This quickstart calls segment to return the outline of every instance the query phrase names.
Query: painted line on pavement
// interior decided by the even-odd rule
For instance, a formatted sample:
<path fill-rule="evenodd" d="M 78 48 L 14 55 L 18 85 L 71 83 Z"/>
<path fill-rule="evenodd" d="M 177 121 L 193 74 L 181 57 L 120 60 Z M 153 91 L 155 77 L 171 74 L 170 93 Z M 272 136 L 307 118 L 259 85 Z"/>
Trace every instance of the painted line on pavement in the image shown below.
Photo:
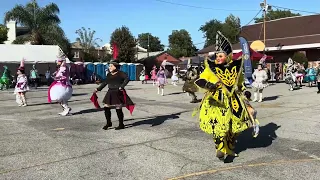
<path fill-rule="evenodd" d="M 289 148 L 292 150 L 300 153 L 314 159 L 319 160 L 320 160 L 320 158 L 317 156 L 313 154 L 307 153 L 309 152 L 304 151 L 294 148 Z"/>
<path fill-rule="evenodd" d="M 289 160 L 282 160 L 269 162 L 263 163 L 250 164 L 246 165 L 241 165 L 237 166 L 227 167 L 216 169 L 204 171 L 193 173 L 181 176 L 168 179 L 169 180 L 178 180 L 186 178 L 194 177 L 195 176 L 199 176 L 207 174 L 213 174 L 219 172 L 231 170 L 245 168 L 250 167 L 267 166 L 283 164 L 294 163 L 310 162 L 314 161 L 318 161 L 319 159 L 311 158 L 313 159 L 308 158 L 308 159 Z"/>

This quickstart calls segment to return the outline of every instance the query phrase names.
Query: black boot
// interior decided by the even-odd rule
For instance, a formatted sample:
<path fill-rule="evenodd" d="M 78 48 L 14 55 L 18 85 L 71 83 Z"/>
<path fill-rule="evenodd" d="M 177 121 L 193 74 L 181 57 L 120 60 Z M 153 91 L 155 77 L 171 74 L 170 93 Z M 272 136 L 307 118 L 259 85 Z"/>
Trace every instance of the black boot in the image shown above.
<path fill-rule="evenodd" d="M 196 93 L 189 93 L 192 97 L 192 101 L 189 103 L 197 103 L 197 98 L 195 94 Z"/>
<path fill-rule="evenodd" d="M 119 126 L 114 129 L 116 130 L 120 130 L 125 128 L 123 121 L 124 123 L 124 115 L 122 109 L 116 109 L 117 114 L 119 121 Z"/>
<path fill-rule="evenodd" d="M 225 157 L 225 154 L 219 150 L 216 150 L 216 156 L 220 161 L 224 161 Z"/>
<path fill-rule="evenodd" d="M 112 127 L 111 117 L 111 113 L 110 108 L 106 107 L 104 107 L 104 111 L 107 122 L 107 124 L 102 128 L 105 130 L 106 130 L 110 127 Z"/>

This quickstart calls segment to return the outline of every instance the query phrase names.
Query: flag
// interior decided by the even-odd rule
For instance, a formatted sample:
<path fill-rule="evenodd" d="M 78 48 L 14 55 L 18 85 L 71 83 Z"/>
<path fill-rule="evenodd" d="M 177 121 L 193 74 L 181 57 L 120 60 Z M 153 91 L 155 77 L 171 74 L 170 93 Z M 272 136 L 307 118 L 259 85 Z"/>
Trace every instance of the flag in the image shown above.
<path fill-rule="evenodd" d="M 98 97 L 96 93 L 93 93 L 90 99 L 91 101 L 97 109 L 101 108 L 98 102 Z"/>
<path fill-rule="evenodd" d="M 250 49 L 248 43 L 246 39 L 242 37 L 239 38 L 241 48 L 242 50 L 242 55 L 244 66 L 245 78 L 251 78 L 252 76 L 252 66 L 250 56 Z"/>
<path fill-rule="evenodd" d="M 113 50 L 113 59 L 116 60 L 118 56 L 119 52 L 119 51 L 118 47 L 116 43 L 114 43 L 112 44 Z"/>
<path fill-rule="evenodd" d="M 121 90 L 123 93 L 124 103 L 126 106 L 126 107 L 129 111 L 132 116 L 133 111 L 135 107 L 135 105 L 133 104 L 131 100 L 127 94 L 125 90 Z"/>

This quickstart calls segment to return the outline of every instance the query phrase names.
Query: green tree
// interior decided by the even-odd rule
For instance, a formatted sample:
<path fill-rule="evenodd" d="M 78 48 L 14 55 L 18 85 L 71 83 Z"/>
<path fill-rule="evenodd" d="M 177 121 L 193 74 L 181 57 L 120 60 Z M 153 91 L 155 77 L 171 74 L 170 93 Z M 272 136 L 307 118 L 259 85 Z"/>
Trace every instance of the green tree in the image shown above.
<path fill-rule="evenodd" d="M 307 68 L 308 62 L 308 60 L 304 53 L 299 52 L 295 52 L 292 57 L 292 60 L 299 63 L 304 65 L 305 68 Z"/>
<path fill-rule="evenodd" d="M 222 27 L 222 31 L 221 31 L 229 40 L 232 44 L 238 43 L 239 41 L 239 37 L 241 29 L 241 25 L 240 18 L 235 16 L 231 14 L 226 18 L 224 23 Z"/>
<path fill-rule="evenodd" d="M 275 10 L 271 10 L 266 13 L 266 19 L 267 21 L 272 20 L 280 19 L 281 18 L 297 16 L 301 16 L 301 14 L 297 13 L 293 13 L 289 10 L 283 10 L 277 9 Z M 259 17 L 261 18 L 255 18 L 255 23 L 263 22 L 263 17 Z"/>
<path fill-rule="evenodd" d="M 1 24 L 0 25 L 0 44 L 1 44 L 5 43 L 3 42 L 6 41 L 8 37 L 7 38 L 8 28 L 7 27 Z"/>
<path fill-rule="evenodd" d="M 114 42 L 116 44 L 119 50 L 119 53 L 117 58 L 120 62 L 124 62 L 131 63 L 135 61 L 135 55 L 136 51 L 135 46 L 136 48 L 136 42 L 134 37 L 131 33 L 128 27 L 124 26 L 120 27 L 122 28 L 117 28 L 111 35 L 110 42 L 111 46 Z"/>
<path fill-rule="evenodd" d="M 152 36 L 151 33 L 143 33 L 138 35 L 138 41 L 140 46 L 146 49 L 148 49 L 149 52 L 162 51 L 164 50 L 164 46 L 161 42 L 159 38 L 160 37 Z M 148 46 L 148 38 L 149 40 L 149 49 Z"/>
<path fill-rule="evenodd" d="M 230 14 L 225 20 L 226 21 L 222 22 L 216 19 L 213 19 L 201 26 L 199 30 L 203 32 L 206 39 L 206 42 L 204 46 L 205 47 L 215 44 L 217 31 L 221 31 L 229 40 L 232 44 L 234 44 L 238 42 L 238 38 L 240 33 L 241 27 L 240 21 L 239 17 L 233 16 L 235 15 Z"/>
<path fill-rule="evenodd" d="M 22 44 L 26 42 L 31 42 L 32 45 L 59 45 L 66 54 L 68 54 L 68 49 L 70 46 L 69 40 L 66 37 L 63 30 L 59 25 L 60 24 L 60 20 L 58 16 L 60 10 L 56 4 L 52 3 L 49 4 L 44 7 L 39 7 L 39 6 L 36 0 L 29 1 L 25 6 L 21 5 L 17 5 L 9 11 L 5 13 L 4 21 L 6 22 L 12 20 L 16 21 L 20 25 L 29 28 L 30 33 L 24 36 L 17 37 L 16 41 L 12 43 L 20 43 Z"/>
<path fill-rule="evenodd" d="M 110 54 L 105 54 L 105 56 L 100 60 L 103 62 L 110 62 L 112 58 L 112 55 Z"/>
<path fill-rule="evenodd" d="M 194 56 L 196 51 L 196 47 L 194 46 L 190 35 L 188 31 L 184 29 L 180 29 L 182 30 L 173 30 L 171 36 L 170 34 L 168 39 L 169 41 L 169 47 L 168 52 L 175 57 L 178 58 L 185 56 L 185 57 Z"/>
<path fill-rule="evenodd" d="M 99 38 L 95 38 L 94 36 L 96 32 L 95 30 L 91 30 L 90 28 L 87 29 L 83 27 L 82 28 L 77 30 L 76 33 L 79 37 L 76 40 L 80 45 L 83 48 L 84 52 L 90 53 L 89 52 L 91 48 L 99 47 L 98 46 L 100 45 L 96 42 L 98 41 L 102 42 L 103 41 Z"/>

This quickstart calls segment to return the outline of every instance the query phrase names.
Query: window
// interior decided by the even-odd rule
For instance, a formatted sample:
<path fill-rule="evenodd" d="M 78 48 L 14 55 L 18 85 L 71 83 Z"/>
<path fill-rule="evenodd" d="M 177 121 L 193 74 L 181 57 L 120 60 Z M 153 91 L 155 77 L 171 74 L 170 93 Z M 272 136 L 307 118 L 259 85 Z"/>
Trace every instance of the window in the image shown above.
<path fill-rule="evenodd" d="M 77 52 L 74 52 L 74 58 L 80 58 L 79 51 L 75 51 Z"/>

